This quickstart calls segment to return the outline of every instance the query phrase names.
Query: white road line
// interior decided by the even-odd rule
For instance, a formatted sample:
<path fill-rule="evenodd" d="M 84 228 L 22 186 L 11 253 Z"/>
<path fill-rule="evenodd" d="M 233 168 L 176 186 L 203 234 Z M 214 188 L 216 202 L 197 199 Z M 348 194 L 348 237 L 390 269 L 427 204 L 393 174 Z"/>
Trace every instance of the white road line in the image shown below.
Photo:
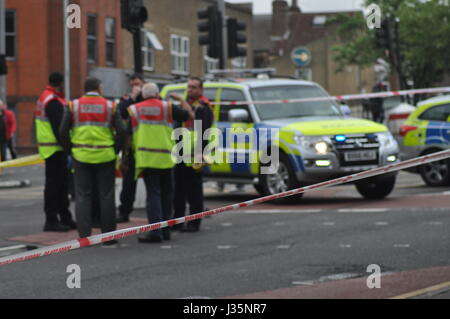
<path fill-rule="evenodd" d="M 231 245 L 218 245 L 217 248 L 223 250 L 230 249 L 234 247 Z"/>
<path fill-rule="evenodd" d="M 378 222 L 376 222 L 375 225 L 378 226 L 386 226 L 390 224 L 388 222 L 380 221 Z"/>
<path fill-rule="evenodd" d="M 394 244 L 393 247 L 396 248 L 410 248 L 410 244 Z"/>
<path fill-rule="evenodd" d="M 221 223 L 221 226 L 225 227 L 229 227 L 233 225 L 231 222 L 223 222 L 225 223 Z"/>
<path fill-rule="evenodd" d="M 350 248 L 353 246 L 350 244 L 340 244 L 339 247 L 342 248 Z"/>
<path fill-rule="evenodd" d="M 311 209 L 295 210 L 295 211 L 288 208 L 289 209 L 281 210 L 277 209 L 263 210 L 237 210 L 236 213 L 255 214 L 278 214 L 282 213 L 291 214 L 301 214 L 318 213 L 324 211 L 321 209 Z"/>
<path fill-rule="evenodd" d="M 303 285 L 310 286 L 314 285 L 314 281 L 294 281 L 293 280 L 292 285 Z"/>
<path fill-rule="evenodd" d="M 443 222 L 439 221 L 433 221 L 426 223 L 429 225 L 434 225 L 432 226 L 439 225 L 443 225 Z"/>
<path fill-rule="evenodd" d="M 374 213 L 385 212 L 389 210 L 388 208 L 354 208 L 350 209 L 338 209 L 337 212 L 342 213 Z"/>
<path fill-rule="evenodd" d="M 323 222 L 322 225 L 327 226 L 334 226 L 335 224 L 335 222 Z"/>
<path fill-rule="evenodd" d="M 280 249 L 288 249 L 292 246 L 290 245 L 279 245 L 275 248 Z"/>

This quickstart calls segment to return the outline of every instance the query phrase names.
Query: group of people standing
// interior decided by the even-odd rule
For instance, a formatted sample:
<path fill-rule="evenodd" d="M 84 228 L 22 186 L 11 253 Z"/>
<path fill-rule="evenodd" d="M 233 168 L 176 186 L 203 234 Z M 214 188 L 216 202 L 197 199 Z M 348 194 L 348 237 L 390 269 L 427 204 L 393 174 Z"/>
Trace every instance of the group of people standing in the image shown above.
<path fill-rule="evenodd" d="M 188 200 L 191 214 L 204 211 L 203 199 L 202 173 L 184 162 L 176 165 L 171 154 L 176 141 L 171 138 L 173 129 L 182 126 L 192 130 L 194 120 L 201 120 L 205 131 L 213 124 L 213 114 L 208 101 L 203 95 L 203 81 L 198 78 L 189 78 L 187 100 L 174 93 L 169 96 L 178 104 L 161 100 L 158 86 L 154 83 L 146 83 L 138 73 L 130 77 L 131 93 L 121 99 L 118 105 L 104 98 L 102 84 L 98 78 L 88 78 L 85 82 L 85 95 L 68 103 L 63 96 L 63 76 L 59 73 L 52 73 L 49 78 L 49 85 L 38 99 L 36 117 L 37 141 L 41 157 L 45 159 L 46 177 L 44 196 L 44 209 L 46 216 L 44 231 L 66 231 L 77 228 L 81 238 L 91 236 L 94 207 L 99 206 L 101 232 L 115 231 L 117 223 L 129 221 L 135 199 L 137 178 L 142 177 L 146 188 L 146 211 L 149 224 L 184 216 Z M 72 156 L 74 175 L 76 224 L 69 209 L 68 190 L 68 156 Z M 121 166 L 123 181 L 118 217 L 115 212 L 115 172 L 117 168 L 117 157 L 122 152 Z M 166 228 L 148 232 L 139 238 L 139 242 L 156 243 L 171 239 L 170 229 Z M 190 231 L 200 231 L 200 219 L 176 225 L 171 230 Z M 118 243 L 113 240 L 103 244 L 109 245 Z"/>

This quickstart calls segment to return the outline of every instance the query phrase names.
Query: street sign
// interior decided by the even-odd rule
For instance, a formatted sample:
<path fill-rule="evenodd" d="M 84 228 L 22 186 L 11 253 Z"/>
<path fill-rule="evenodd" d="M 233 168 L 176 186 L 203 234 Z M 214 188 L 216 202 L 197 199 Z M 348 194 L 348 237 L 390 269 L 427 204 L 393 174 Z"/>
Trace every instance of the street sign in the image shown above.
<path fill-rule="evenodd" d="M 305 47 L 297 47 L 292 50 L 291 55 L 291 59 L 294 64 L 299 67 L 302 67 L 307 66 L 310 64 L 312 56 L 310 51 Z"/>

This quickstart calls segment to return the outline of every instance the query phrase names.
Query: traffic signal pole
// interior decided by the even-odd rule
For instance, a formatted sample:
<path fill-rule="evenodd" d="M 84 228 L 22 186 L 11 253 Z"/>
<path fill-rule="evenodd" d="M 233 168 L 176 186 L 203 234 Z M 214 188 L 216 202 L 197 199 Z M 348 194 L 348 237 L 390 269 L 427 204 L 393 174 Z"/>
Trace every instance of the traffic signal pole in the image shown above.
<path fill-rule="evenodd" d="M 222 58 L 220 59 L 219 68 L 222 70 L 226 69 L 228 58 L 228 43 L 227 38 L 228 40 L 227 31 L 227 19 L 225 14 L 226 8 L 225 4 L 225 0 L 217 0 L 218 2 L 218 7 L 220 14 L 221 12 L 222 24 Z"/>
<path fill-rule="evenodd" d="M 142 55 L 141 46 L 142 48 L 141 39 L 141 29 L 134 29 L 132 32 L 133 36 L 134 54 L 134 72 L 140 74 L 144 73 L 143 72 Z"/>

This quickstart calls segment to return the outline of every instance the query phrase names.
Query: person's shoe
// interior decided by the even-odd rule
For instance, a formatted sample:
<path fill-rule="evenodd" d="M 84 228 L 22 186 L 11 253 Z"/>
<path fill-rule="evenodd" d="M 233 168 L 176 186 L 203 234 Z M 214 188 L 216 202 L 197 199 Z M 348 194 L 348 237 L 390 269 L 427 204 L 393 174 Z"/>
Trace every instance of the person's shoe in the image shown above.
<path fill-rule="evenodd" d="M 179 223 L 181 224 L 176 224 L 172 226 L 171 227 L 172 231 L 182 231 L 182 230 L 184 227 L 184 223 Z"/>
<path fill-rule="evenodd" d="M 111 241 L 107 241 L 102 244 L 102 246 L 106 246 L 109 247 L 115 245 L 119 244 L 118 243 L 118 241 L 116 240 L 109 240 Z"/>
<path fill-rule="evenodd" d="M 163 228 L 162 230 L 162 234 L 163 240 L 171 240 L 171 232 L 169 228 Z"/>
<path fill-rule="evenodd" d="M 116 222 L 119 223 L 125 223 L 130 221 L 129 219 L 129 215 L 125 214 L 119 214 L 117 218 L 116 217 Z"/>
<path fill-rule="evenodd" d="M 60 224 L 66 226 L 70 227 L 70 229 L 77 229 L 77 225 L 76 224 L 73 220 L 68 220 L 70 221 L 61 221 Z"/>
<path fill-rule="evenodd" d="M 198 232 L 200 229 L 200 223 L 198 223 L 188 222 L 186 226 L 180 231 L 185 232 Z"/>
<path fill-rule="evenodd" d="M 138 237 L 138 241 L 142 243 L 160 243 L 163 241 L 163 237 L 161 236 L 150 234 L 149 234 L 142 236 Z"/>
<path fill-rule="evenodd" d="M 46 223 L 44 226 L 43 232 L 44 231 L 62 232 L 66 232 L 70 230 L 71 229 L 70 226 L 61 224 L 62 223 L 56 222 L 58 223 Z"/>

